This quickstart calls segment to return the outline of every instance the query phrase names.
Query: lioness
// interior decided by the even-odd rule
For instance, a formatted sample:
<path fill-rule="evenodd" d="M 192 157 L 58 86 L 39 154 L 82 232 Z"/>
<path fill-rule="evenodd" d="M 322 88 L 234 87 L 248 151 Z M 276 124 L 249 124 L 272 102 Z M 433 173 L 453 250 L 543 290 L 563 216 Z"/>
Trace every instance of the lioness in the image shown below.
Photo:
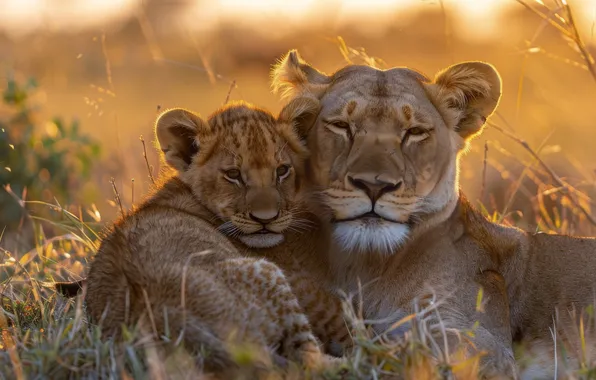
<path fill-rule="evenodd" d="M 362 289 L 365 317 L 369 319 L 383 318 L 397 312 L 404 315 L 410 312 L 412 300 L 424 296 L 430 287 L 446 302 L 439 307 L 447 326 L 467 329 L 477 320 L 481 321 L 473 341 L 489 353 L 483 363 L 485 375 L 502 374 L 516 377 L 511 347 L 512 339 L 550 339 L 549 329 L 556 309 L 593 303 L 596 274 L 596 239 L 530 233 L 487 222 L 465 199 L 458 190 L 458 160 L 470 140 L 479 133 L 498 104 L 501 94 L 501 81 L 495 67 L 481 62 L 463 62 L 440 71 L 433 80 L 418 72 L 407 68 L 380 70 L 367 66 L 349 65 L 330 75 L 324 74 L 301 59 L 296 51 L 291 51 L 272 69 L 272 87 L 288 98 L 310 96 L 319 100 L 322 108 L 307 138 L 307 146 L 311 149 L 309 181 L 322 189 L 320 200 L 331 210 L 335 249 L 330 254 L 334 284 L 349 291 L 358 291 L 358 281 L 371 283 Z M 477 312 L 476 299 L 480 285 L 489 290 L 490 313 Z"/>
<path fill-rule="evenodd" d="M 179 109 L 168 110 L 159 116 L 156 123 L 156 135 L 166 160 L 177 172 L 131 213 L 123 217 L 104 238 L 88 273 L 86 301 L 90 318 L 101 325 L 108 335 L 119 335 L 123 324 L 139 323 L 159 336 L 169 333 L 175 339 L 180 336 L 187 347 L 195 351 L 206 349 L 205 368 L 219 371 L 232 363 L 225 343 L 232 333 L 237 341 L 253 343 L 264 349 L 277 346 L 282 357 L 316 367 L 326 361 L 285 275 L 280 268 L 269 261 L 244 256 L 221 231 L 250 247 L 272 247 L 282 243 L 286 230 L 300 226 L 299 208 L 303 189 L 301 181 L 303 161 L 307 151 L 301 139 L 305 128 L 304 118 L 317 111 L 318 103 L 307 100 L 297 99 L 284 108 L 276 120 L 270 113 L 245 104 L 229 105 L 216 112 L 206 122 L 190 111 Z"/>

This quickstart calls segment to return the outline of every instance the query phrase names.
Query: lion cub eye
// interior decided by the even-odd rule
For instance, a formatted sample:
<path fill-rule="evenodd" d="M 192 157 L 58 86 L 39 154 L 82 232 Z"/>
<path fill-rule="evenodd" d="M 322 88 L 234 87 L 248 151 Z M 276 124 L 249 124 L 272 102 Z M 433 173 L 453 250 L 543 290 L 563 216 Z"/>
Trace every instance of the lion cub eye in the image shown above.
<path fill-rule="evenodd" d="M 239 169 L 230 169 L 224 171 L 224 177 L 229 181 L 233 183 L 239 183 L 241 180 L 241 173 Z"/>
<path fill-rule="evenodd" d="M 290 173 L 290 165 L 280 165 L 276 170 L 276 174 L 279 181 L 280 179 L 280 181 L 286 178 Z"/>

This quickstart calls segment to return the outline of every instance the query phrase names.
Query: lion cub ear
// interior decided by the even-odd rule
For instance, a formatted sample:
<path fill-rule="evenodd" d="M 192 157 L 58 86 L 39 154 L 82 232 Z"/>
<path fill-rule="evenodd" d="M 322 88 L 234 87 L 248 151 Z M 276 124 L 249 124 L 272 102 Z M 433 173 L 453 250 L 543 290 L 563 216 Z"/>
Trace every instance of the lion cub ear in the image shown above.
<path fill-rule="evenodd" d="M 320 103 L 317 99 L 310 97 L 298 97 L 289 102 L 279 113 L 278 120 L 282 133 L 295 152 L 306 152 L 305 144 L 308 134 L 315 122 L 321 108 Z"/>
<path fill-rule="evenodd" d="M 463 139 L 467 140 L 480 133 L 485 124 L 487 119 L 497 107 L 501 96 L 501 79 L 495 67 L 487 63 L 473 61 L 453 65 L 443 70 L 436 75 L 434 83 L 430 85 L 438 106 L 443 113 L 449 127 L 453 128 Z"/>
<path fill-rule="evenodd" d="M 296 50 L 291 50 L 274 65 L 271 72 L 271 85 L 274 93 L 281 93 L 283 98 L 289 98 L 297 96 L 309 94 L 319 98 L 321 97 L 331 82 L 332 78 L 314 68 L 302 59 Z"/>
<path fill-rule="evenodd" d="M 210 130 L 209 125 L 197 115 L 190 111 L 179 108 L 164 111 L 158 117 L 155 126 L 155 130 L 158 142 L 168 164 L 179 171 L 183 171 L 187 169 L 191 163 L 193 158 L 199 151 L 200 139 L 208 134 Z"/>

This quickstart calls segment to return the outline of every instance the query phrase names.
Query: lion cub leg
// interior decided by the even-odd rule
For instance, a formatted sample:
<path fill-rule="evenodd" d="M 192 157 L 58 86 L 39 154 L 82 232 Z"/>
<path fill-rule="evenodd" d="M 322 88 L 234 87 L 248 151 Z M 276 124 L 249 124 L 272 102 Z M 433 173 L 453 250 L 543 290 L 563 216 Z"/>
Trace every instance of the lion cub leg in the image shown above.
<path fill-rule="evenodd" d="M 302 273 L 298 270 L 291 273 L 287 276 L 293 291 L 297 298 L 309 321 L 314 334 L 322 344 L 324 351 L 334 356 L 343 356 L 348 348 L 353 347 L 353 341 L 350 329 L 349 330 L 350 323 L 346 320 L 343 308 L 342 300 L 339 295 L 335 294 L 328 289 L 322 286 L 307 273 Z"/>
<path fill-rule="evenodd" d="M 285 358 L 303 364 L 307 367 L 316 368 L 323 366 L 332 360 L 322 353 L 310 326 L 307 318 L 303 313 L 295 296 L 282 270 L 274 264 L 263 259 L 241 258 L 223 261 L 220 265 L 228 285 L 232 289 L 242 288 L 246 296 L 254 299 L 259 317 L 253 317 L 251 323 L 261 324 L 261 326 L 251 326 L 253 333 L 258 330 L 264 335 L 262 339 L 269 346 L 278 346 L 279 353 Z"/>

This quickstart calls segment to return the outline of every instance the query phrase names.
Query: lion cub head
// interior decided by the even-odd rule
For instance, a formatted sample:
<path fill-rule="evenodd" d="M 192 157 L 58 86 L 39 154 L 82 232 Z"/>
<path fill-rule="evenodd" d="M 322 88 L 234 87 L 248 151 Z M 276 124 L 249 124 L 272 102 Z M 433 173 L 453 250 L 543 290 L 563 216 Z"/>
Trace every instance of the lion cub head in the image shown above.
<path fill-rule="evenodd" d="M 297 213 L 301 210 L 303 164 L 308 152 L 303 140 L 318 111 L 318 101 L 301 97 L 291 102 L 282 110 L 277 118 L 268 112 L 245 103 L 235 103 L 224 107 L 205 120 L 193 112 L 180 108 L 167 110 L 158 117 L 155 128 L 158 142 L 164 154 L 165 161 L 178 172 L 179 178 L 187 184 L 202 204 L 215 215 L 215 223 L 221 232 L 242 242 L 249 247 L 266 248 L 280 244 L 284 239 L 284 232 L 301 223 Z"/>
<path fill-rule="evenodd" d="M 454 208 L 458 198 L 457 159 L 471 138 L 481 132 L 486 120 L 496 108 L 501 94 L 501 80 L 494 66 L 480 62 L 466 62 L 443 69 L 432 80 L 417 71 L 406 68 L 382 70 L 367 66 L 349 65 L 330 75 L 322 73 L 301 59 L 296 51 L 290 51 L 273 70 L 273 87 L 289 98 L 311 96 L 320 101 L 321 110 L 308 136 L 308 146 L 312 152 L 311 159 L 314 185 L 323 189 L 321 200 L 332 210 L 335 238 L 346 251 L 393 253 L 402 246 L 415 229 L 431 225 L 447 218 Z"/>

